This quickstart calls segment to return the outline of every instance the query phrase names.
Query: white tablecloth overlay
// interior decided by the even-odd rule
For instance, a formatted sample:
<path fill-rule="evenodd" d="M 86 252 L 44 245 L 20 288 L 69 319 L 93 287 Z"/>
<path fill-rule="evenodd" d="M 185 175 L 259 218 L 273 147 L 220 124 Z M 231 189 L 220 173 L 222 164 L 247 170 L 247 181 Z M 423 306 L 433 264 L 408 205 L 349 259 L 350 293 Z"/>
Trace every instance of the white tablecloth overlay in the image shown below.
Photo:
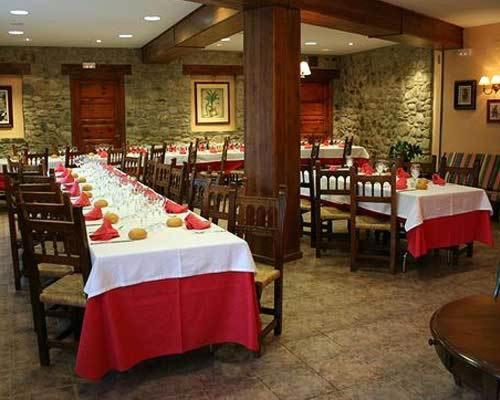
<path fill-rule="evenodd" d="M 167 216 L 156 229 L 148 232 L 148 236 L 146 240 L 104 244 L 95 244 L 89 239 L 92 268 L 89 278 L 84 289 L 89 297 L 93 297 L 113 289 L 156 280 L 187 277 L 204 274 L 227 272 L 255 272 L 255 265 L 248 244 L 240 238 L 226 231 L 214 224 L 209 229 L 202 231 L 189 230 L 184 226 L 177 228 L 168 228 L 165 223 Z M 124 219 L 119 221 L 115 226 L 125 225 L 120 231 L 120 237 L 114 241 L 126 239 L 129 229 L 140 224 Z M 87 223 L 87 231 L 93 231 L 100 225 L 101 221 L 92 221 Z M 87 175 L 87 181 L 92 184 L 92 177 Z M 103 211 L 113 211 L 112 205 Z M 188 213 L 178 215 L 183 219 Z"/>
<path fill-rule="evenodd" d="M 344 148 L 339 146 L 331 145 L 322 146 L 320 148 L 319 158 L 334 159 L 342 159 L 343 155 Z M 367 151 L 364 147 L 352 145 L 351 157 L 356 158 L 360 158 L 369 159 L 369 155 Z M 301 159 L 310 158 L 311 149 L 307 149 L 301 146 Z"/>
<path fill-rule="evenodd" d="M 65 161 L 65 157 L 50 157 L 49 155 L 48 164 L 49 164 L 48 169 L 55 169 L 58 164 L 61 163 L 64 165 Z M 8 163 L 6 158 L 0 158 L 0 169 L 2 165 L 7 165 Z M 99 159 L 102 164 L 106 164 L 107 162 L 107 158 L 99 158 Z"/>
<path fill-rule="evenodd" d="M 447 183 L 443 186 L 435 185 L 430 182 L 427 190 L 405 190 L 397 192 L 397 211 L 398 217 L 405 219 L 405 230 L 408 231 L 420 225 L 426 220 L 435 218 L 455 215 L 475 211 L 484 210 L 492 213 L 492 206 L 484 190 L 483 189 Z M 390 204 L 382 203 L 368 203 L 362 202 L 359 206 L 365 209 L 383 214 L 390 215 L 391 211 Z M 323 195 L 322 198 L 333 203 L 346 204 L 350 204 L 350 196 L 334 195 Z M 306 188 L 301 188 L 301 195 L 308 196 L 310 191 Z M 323 178 L 321 187 L 326 188 L 326 178 Z M 390 189 L 389 185 L 383 189 L 389 194 Z M 340 189 L 344 185 L 338 185 Z M 366 194 L 369 195 L 368 189 Z"/>

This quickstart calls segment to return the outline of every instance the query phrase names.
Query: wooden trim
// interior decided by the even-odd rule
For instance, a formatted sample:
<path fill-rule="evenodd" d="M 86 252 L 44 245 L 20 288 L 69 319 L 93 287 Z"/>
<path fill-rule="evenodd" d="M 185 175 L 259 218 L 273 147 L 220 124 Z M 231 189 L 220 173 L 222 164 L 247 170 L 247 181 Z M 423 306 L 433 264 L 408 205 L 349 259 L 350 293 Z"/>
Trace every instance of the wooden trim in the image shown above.
<path fill-rule="evenodd" d="M 235 75 L 243 75 L 243 65 L 193 65 L 183 64 L 183 75 L 207 75 L 212 76 Z"/>
<path fill-rule="evenodd" d="M 0 63 L 0 75 L 27 75 L 31 74 L 31 64 L 27 63 Z"/>
<path fill-rule="evenodd" d="M 95 69 L 84 69 L 81 64 L 61 64 L 61 75 L 83 75 L 87 74 L 92 75 L 107 73 L 113 74 L 130 75 L 132 74 L 132 66 L 129 64 L 97 64 Z"/>
<path fill-rule="evenodd" d="M 311 68 L 311 75 L 307 76 L 302 79 L 302 82 L 328 82 L 332 80 L 340 78 L 340 74 L 339 70 L 333 69 L 317 69 L 313 68 L 312 70 Z"/>

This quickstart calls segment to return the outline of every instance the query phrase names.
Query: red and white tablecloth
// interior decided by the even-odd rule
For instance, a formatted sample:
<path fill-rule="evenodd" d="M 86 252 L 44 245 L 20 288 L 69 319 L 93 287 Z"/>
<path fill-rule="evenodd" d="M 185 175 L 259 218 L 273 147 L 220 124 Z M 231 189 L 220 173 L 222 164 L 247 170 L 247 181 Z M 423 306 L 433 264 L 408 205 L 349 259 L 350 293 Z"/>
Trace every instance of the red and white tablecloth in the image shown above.
<path fill-rule="evenodd" d="M 430 183 L 427 190 L 405 190 L 397 192 L 397 213 L 399 218 L 404 221 L 404 225 L 407 235 L 409 252 L 416 257 L 422 256 L 432 249 L 454 246 L 475 241 L 479 241 L 491 246 L 493 242 L 493 236 L 490 218 L 492 207 L 487 195 L 483 189 L 447 183 L 444 187 Z M 384 203 L 360 203 L 360 208 L 379 214 L 390 215 L 390 204 Z M 324 195 L 323 199 L 334 204 L 350 204 L 350 196 Z M 308 188 L 301 188 L 301 196 L 308 196 Z M 323 182 L 326 186 L 326 177 Z"/>
<path fill-rule="evenodd" d="M 157 224 L 150 225 L 147 240 L 122 242 L 130 228 L 141 223 L 133 216 L 123 217 L 117 225 L 123 235 L 106 243 L 90 243 L 92 270 L 84 289 L 88 297 L 75 369 L 80 376 L 89 379 L 98 379 L 111 370 L 123 371 L 143 360 L 164 355 L 180 353 L 207 345 L 227 342 L 240 344 L 255 352 L 259 346 L 260 321 L 254 283 L 255 264 L 248 246 L 245 241 L 213 224 L 209 229 L 201 231 L 187 230 L 185 226 L 171 229 L 165 225 L 166 217 Z M 95 230 L 101 221 L 87 222 L 88 231 Z M 87 182 L 93 183 L 92 176 L 86 174 Z M 106 211 L 114 211 L 112 201 Z"/>

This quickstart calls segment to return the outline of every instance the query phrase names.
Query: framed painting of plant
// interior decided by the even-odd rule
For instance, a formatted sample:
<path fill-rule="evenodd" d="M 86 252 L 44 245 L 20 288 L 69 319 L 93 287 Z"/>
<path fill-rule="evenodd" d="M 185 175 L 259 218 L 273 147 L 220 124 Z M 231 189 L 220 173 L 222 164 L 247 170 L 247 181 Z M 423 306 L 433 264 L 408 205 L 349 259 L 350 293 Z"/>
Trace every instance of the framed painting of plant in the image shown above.
<path fill-rule="evenodd" d="M 0 86 L 0 129 L 5 128 L 3 129 L 8 129 L 13 128 L 14 124 L 13 120 L 14 116 L 13 115 L 12 92 L 12 86 Z"/>
<path fill-rule="evenodd" d="M 230 110 L 231 106 L 230 86 L 230 82 L 220 81 L 211 82 L 203 81 L 194 81 L 195 117 L 195 125 L 227 125 L 231 124 L 231 114 Z"/>

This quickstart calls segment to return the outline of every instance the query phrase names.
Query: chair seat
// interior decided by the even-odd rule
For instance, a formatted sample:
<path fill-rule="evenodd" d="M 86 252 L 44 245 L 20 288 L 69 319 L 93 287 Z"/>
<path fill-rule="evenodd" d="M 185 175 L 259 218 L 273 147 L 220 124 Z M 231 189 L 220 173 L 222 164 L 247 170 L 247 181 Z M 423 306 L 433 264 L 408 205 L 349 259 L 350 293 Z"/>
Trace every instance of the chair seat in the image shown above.
<path fill-rule="evenodd" d="M 341 210 L 335 207 L 321 207 L 321 215 L 320 213 L 321 220 L 349 220 L 351 217 L 351 213 L 348 211 Z"/>
<path fill-rule="evenodd" d="M 280 271 L 271 267 L 257 265 L 255 277 L 255 284 L 263 288 L 267 286 L 276 280 L 280 278 Z"/>
<path fill-rule="evenodd" d="M 65 265 L 46 263 L 38 263 L 38 269 L 41 276 L 55 278 L 60 278 L 67 275 L 74 273 L 74 268 L 69 265 Z"/>
<path fill-rule="evenodd" d="M 310 200 L 301 198 L 300 201 L 300 207 L 301 211 L 310 211 L 311 209 L 311 204 Z"/>
<path fill-rule="evenodd" d="M 359 216 L 359 214 L 356 218 L 356 229 L 370 230 L 374 230 L 391 231 L 391 226 L 389 218 L 380 217 L 376 217 L 365 215 Z"/>
<path fill-rule="evenodd" d="M 83 289 L 83 278 L 81 274 L 75 274 L 67 275 L 58 280 L 44 289 L 40 295 L 40 300 L 42 303 L 62 305 L 84 308 L 86 305 L 86 298 Z"/>

